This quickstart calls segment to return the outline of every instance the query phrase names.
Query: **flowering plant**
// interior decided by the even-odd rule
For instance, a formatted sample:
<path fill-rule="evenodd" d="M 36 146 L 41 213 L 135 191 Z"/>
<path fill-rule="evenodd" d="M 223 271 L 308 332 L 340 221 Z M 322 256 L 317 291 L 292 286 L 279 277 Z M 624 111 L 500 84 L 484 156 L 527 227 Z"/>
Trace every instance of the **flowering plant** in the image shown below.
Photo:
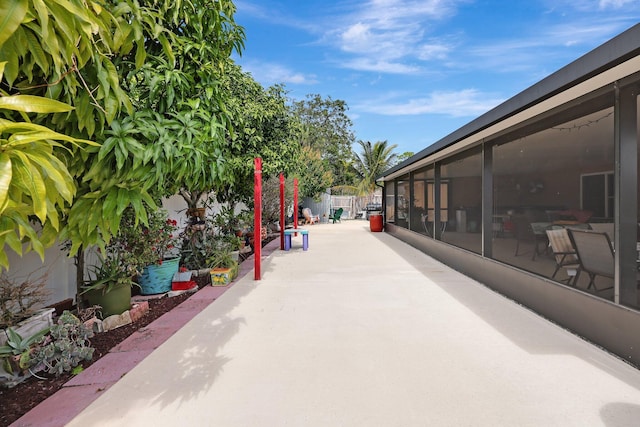
<path fill-rule="evenodd" d="M 178 257 L 178 252 L 175 247 L 177 242 L 177 221 L 169 218 L 166 211 L 156 211 L 149 215 L 147 226 L 142 225 L 137 243 L 142 255 L 147 259 L 147 264 L 162 264 L 163 260 Z"/>
<path fill-rule="evenodd" d="M 162 264 L 163 260 L 178 256 L 178 252 L 175 246 L 177 242 L 177 222 L 169 218 L 167 211 L 161 210 L 148 213 L 147 224 L 137 223 L 132 211 L 126 210 L 122 218 L 119 231 L 106 248 L 109 253 L 120 253 L 124 262 L 133 267 L 140 272 L 143 267 L 152 264 Z"/>
<path fill-rule="evenodd" d="M 144 267 L 151 264 L 161 264 L 164 259 L 178 256 L 178 252 L 175 246 L 177 239 L 177 222 L 169 218 L 167 212 L 162 210 L 148 213 L 147 224 L 137 223 L 132 207 L 125 210 L 122 216 L 118 233 L 112 237 L 103 250 L 98 250 L 97 258 L 98 264 L 91 269 L 90 279 L 84 287 L 84 292 L 101 288 L 104 294 L 121 285 L 134 285 L 133 277 L 142 273 Z"/>

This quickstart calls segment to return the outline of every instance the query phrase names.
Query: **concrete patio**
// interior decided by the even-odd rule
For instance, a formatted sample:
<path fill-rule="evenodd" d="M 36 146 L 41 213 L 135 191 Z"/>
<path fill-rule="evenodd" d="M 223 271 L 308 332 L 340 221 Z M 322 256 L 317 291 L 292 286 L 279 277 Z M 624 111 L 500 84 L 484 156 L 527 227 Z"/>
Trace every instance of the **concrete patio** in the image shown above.
<path fill-rule="evenodd" d="M 385 233 L 370 233 L 367 222 L 357 220 L 309 226 L 309 251 L 303 251 L 301 236 L 294 237 L 291 251 L 274 250 L 262 263 L 263 280 L 254 282 L 252 270 L 215 298 L 204 296 L 216 288 L 203 289 L 174 311 L 174 323 L 162 318 L 149 326 L 150 335 L 162 336 L 163 345 L 145 345 L 144 333 L 132 342 L 131 365 L 114 360 L 77 377 L 78 385 L 65 387 L 63 396 L 47 401 L 16 422 L 14 426 L 116 426 L 129 425 L 178 426 L 450 426 L 637 426 L 640 419 L 640 371 Z M 61 415 L 53 411 L 66 403 Z"/>

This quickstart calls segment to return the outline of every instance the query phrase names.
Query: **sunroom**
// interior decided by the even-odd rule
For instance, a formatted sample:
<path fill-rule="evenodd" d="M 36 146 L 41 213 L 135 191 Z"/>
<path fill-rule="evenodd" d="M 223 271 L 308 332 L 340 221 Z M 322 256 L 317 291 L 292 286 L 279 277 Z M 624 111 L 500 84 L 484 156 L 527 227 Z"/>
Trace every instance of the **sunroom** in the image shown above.
<path fill-rule="evenodd" d="M 640 359 L 640 294 L 638 290 L 640 258 L 640 219 L 638 205 L 639 121 L 638 94 L 640 87 L 640 24 L 630 29 L 391 169 L 383 173 L 385 229 L 390 233 L 571 330 L 637 364 Z"/>

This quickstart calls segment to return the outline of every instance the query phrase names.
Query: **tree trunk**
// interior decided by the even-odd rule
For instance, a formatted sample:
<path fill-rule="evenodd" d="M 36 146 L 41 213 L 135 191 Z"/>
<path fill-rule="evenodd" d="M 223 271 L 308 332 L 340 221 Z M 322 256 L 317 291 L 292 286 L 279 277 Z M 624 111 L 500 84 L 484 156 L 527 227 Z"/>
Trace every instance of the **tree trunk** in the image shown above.
<path fill-rule="evenodd" d="M 193 192 L 183 189 L 181 189 L 179 193 L 182 198 L 184 199 L 187 204 L 188 209 L 194 209 L 198 207 L 198 203 L 202 197 L 204 193 L 202 192 Z"/>
<path fill-rule="evenodd" d="M 76 303 L 80 309 L 81 304 L 81 300 L 80 295 L 82 291 L 82 287 L 84 283 L 85 255 L 85 251 L 83 246 L 80 246 L 79 250 L 75 257 L 76 273 L 76 287 L 77 291 L 76 296 Z"/>

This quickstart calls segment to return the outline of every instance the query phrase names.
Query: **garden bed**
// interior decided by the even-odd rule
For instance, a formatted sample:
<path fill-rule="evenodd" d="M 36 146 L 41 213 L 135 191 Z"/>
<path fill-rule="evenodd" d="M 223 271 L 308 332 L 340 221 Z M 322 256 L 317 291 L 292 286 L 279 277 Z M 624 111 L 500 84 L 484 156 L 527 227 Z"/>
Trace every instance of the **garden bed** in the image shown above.
<path fill-rule="evenodd" d="M 62 388 L 64 384 L 72 378 L 72 373 L 66 373 L 58 377 L 52 376 L 45 376 L 45 381 L 32 377 L 12 389 L 0 388 L 0 400 L 2 408 L 0 412 L 0 426 L 7 426 Z M 81 363 L 85 369 L 105 355 L 114 347 L 139 329 L 146 326 L 187 299 L 193 293 L 185 293 L 174 297 L 149 300 L 149 311 L 136 322 L 96 335 L 90 339 L 92 346 L 95 350 L 92 360 Z M 206 276 L 201 276 L 197 282 L 200 288 L 209 284 L 210 279 Z"/>

